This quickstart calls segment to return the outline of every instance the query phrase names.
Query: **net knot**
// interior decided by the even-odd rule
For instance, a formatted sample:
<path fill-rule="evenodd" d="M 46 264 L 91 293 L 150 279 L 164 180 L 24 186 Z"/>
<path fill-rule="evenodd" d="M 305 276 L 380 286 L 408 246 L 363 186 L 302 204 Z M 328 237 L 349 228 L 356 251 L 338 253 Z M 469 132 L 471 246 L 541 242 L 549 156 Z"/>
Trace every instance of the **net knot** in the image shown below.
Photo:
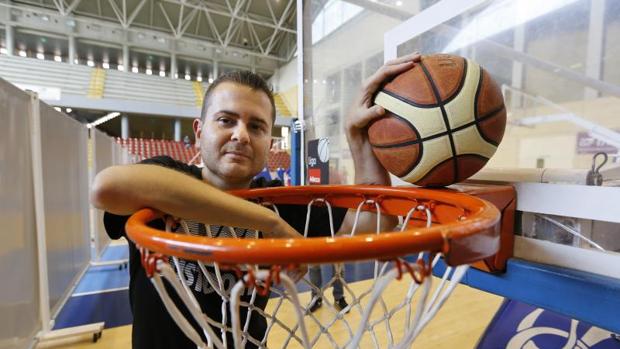
<path fill-rule="evenodd" d="M 244 280 L 244 283 L 247 288 L 256 288 L 258 295 L 265 296 L 269 294 L 272 283 L 276 284 L 280 284 L 280 272 L 282 271 L 283 267 L 279 265 L 272 265 L 269 270 L 268 275 L 263 282 L 259 282 L 259 280 L 256 276 L 253 268 L 249 268 L 245 273 L 245 278 L 243 275 L 244 272 L 237 266 L 230 267 L 235 271 L 238 278 Z M 295 268 L 294 264 L 287 267 L 288 270 L 292 270 Z"/>
<path fill-rule="evenodd" d="M 142 247 L 138 247 L 141 255 L 141 263 L 146 273 L 147 277 L 151 278 L 155 272 L 159 272 L 157 266 L 157 262 L 160 260 L 164 261 L 168 258 L 160 253 L 151 253 L 147 250 Z"/>
<path fill-rule="evenodd" d="M 434 254 L 429 255 L 429 262 L 427 262 L 422 258 L 418 259 L 413 265 L 405 260 L 398 259 L 394 259 L 394 261 L 398 274 L 396 278 L 398 280 L 402 280 L 403 270 L 410 274 L 412 278 L 417 284 L 421 284 L 425 279 L 427 277 L 431 275 L 432 271 L 432 267 L 431 262 L 434 258 Z"/>

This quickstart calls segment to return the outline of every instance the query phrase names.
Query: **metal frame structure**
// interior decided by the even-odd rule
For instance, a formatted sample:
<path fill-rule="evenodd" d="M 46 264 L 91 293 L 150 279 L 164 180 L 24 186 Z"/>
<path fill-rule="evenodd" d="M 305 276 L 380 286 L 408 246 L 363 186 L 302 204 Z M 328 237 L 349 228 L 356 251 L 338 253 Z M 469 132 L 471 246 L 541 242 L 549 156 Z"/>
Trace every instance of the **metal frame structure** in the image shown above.
<path fill-rule="evenodd" d="M 126 30 L 150 29 L 170 35 L 174 39 L 188 38 L 201 40 L 223 49 L 237 50 L 241 53 L 249 53 L 283 62 L 296 51 L 295 8 L 295 0 L 291 0 L 274 3 L 270 1 L 248 0 L 224 0 L 216 1 L 194 0 L 99 0 L 93 1 L 71 0 L 18 0 L 13 2 L 15 8 L 25 6 L 57 11 L 60 16 L 70 18 L 90 18 L 108 22 Z M 268 12 L 259 10 L 264 7 Z"/>

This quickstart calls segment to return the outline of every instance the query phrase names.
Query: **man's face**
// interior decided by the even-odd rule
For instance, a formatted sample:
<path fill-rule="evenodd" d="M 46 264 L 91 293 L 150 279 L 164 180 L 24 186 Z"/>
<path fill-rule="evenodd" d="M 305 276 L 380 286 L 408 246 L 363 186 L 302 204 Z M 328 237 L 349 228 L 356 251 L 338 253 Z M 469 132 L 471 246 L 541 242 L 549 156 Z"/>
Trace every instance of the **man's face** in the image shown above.
<path fill-rule="evenodd" d="M 252 178 L 262 170 L 265 165 L 271 144 L 272 108 L 269 98 L 264 92 L 253 90 L 249 87 L 240 84 L 229 82 L 224 82 L 217 86 L 210 96 L 209 105 L 205 112 L 205 118 L 202 124 L 199 119 L 194 121 L 194 128 L 205 167 L 202 176 L 215 186 L 225 189 L 240 188 L 248 185 Z"/>

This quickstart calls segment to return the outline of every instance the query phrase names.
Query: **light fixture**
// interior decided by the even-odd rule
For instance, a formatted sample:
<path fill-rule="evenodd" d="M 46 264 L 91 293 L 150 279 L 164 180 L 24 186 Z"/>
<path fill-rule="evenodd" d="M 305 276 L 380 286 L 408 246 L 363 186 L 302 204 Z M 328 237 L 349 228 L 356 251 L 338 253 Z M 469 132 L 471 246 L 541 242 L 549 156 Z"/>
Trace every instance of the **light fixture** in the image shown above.
<path fill-rule="evenodd" d="M 396 1 L 396 6 L 402 6 L 403 2 L 401 1 Z"/>
<path fill-rule="evenodd" d="M 177 79 L 178 79 L 178 73 L 174 73 L 174 78 Z"/>
<path fill-rule="evenodd" d="M 117 66 L 117 70 L 120 71 L 124 71 L 124 66 L 120 64 L 118 65 Z"/>
<path fill-rule="evenodd" d="M 110 67 L 109 63 L 108 62 L 104 62 L 103 61 L 102 66 L 104 69 L 109 69 Z"/>
<path fill-rule="evenodd" d="M 21 57 L 27 57 L 27 55 L 26 51 L 22 50 L 19 50 L 18 55 Z"/>
<path fill-rule="evenodd" d="M 505 1 L 493 1 L 490 6 L 486 8 L 468 21 L 469 22 L 451 41 L 446 47 L 442 49 L 442 52 L 453 52 L 504 31 L 513 28 L 520 26 L 546 14 L 553 12 L 570 4 L 577 0 L 550 0 L 533 2 L 529 1 Z"/>
<path fill-rule="evenodd" d="M 202 82 L 203 78 L 202 80 L 202 76 L 198 75 L 200 76 L 197 76 L 196 80 L 199 82 Z"/>
<path fill-rule="evenodd" d="M 36 58 L 40 60 L 44 60 L 45 58 L 45 57 L 44 53 L 39 52 L 36 54 Z"/>
<path fill-rule="evenodd" d="M 62 112 L 62 109 L 59 107 L 54 107 L 55 110 L 59 112 Z"/>
<path fill-rule="evenodd" d="M 79 61 L 76 57 L 74 60 L 74 64 L 79 64 Z"/>
<path fill-rule="evenodd" d="M 4 55 L 8 54 L 8 50 L 6 48 L 2 47 L 0 47 L 0 54 L 6 54 Z"/>
<path fill-rule="evenodd" d="M 87 65 L 90 67 L 94 67 L 95 65 L 94 61 L 89 59 L 88 61 L 87 59 Z"/>
<path fill-rule="evenodd" d="M 86 125 L 89 129 L 96 126 L 111 120 L 119 116 L 121 114 L 118 112 L 112 112 L 98 119 L 91 123 L 89 123 Z"/>
<path fill-rule="evenodd" d="M 164 77 L 166 76 L 166 72 L 162 70 L 159 71 L 159 75 L 160 77 Z"/>
<path fill-rule="evenodd" d="M 149 68 L 148 68 L 145 70 L 146 74 L 147 75 L 152 75 L 152 70 Z"/>
<path fill-rule="evenodd" d="M 72 108 L 67 108 L 65 109 L 66 113 L 71 113 L 72 112 Z"/>
<path fill-rule="evenodd" d="M 189 74 L 185 74 L 185 75 L 184 79 L 189 81 L 191 78 Z"/>
<path fill-rule="evenodd" d="M 58 55 L 55 55 L 54 57 L 54 61 L 57 62 L 62 62 L 62 57 Z"/>
<path fill-rule="evenodd" d="M 44 21 L 49 21 L 49 17 L 47 15 L 43 15 L 42 17 L 41 15 L 41 19 Z"/>
<path fill-rule="evenodd" d="M 139 71 L 138 67 L 134 66 L 135 67 L 132 67 L 131 71 L 134 73 L 138 73 Z"/>
<path fill-rule="evenodd" d="M 210 77 L 208 80 L 209 84 L 213 83 L 214 81 L 214 79 Z"/>

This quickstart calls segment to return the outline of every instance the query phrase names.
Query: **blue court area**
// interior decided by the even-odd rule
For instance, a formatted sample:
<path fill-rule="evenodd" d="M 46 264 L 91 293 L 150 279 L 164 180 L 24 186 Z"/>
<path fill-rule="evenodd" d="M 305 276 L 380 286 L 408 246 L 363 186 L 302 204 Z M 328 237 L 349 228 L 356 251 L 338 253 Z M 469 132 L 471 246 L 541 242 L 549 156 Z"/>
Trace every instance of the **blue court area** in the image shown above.
<path fill-rule="evenodd" d="M 102 266 L 90 266 L 88 270 L 84 275 L 56 319 L 54 330 L 58 329 L 105 321 L 105 327 L 108 328 L 126 325 L 132 322 L 128 293 L 129 281 L 129 269 L 119 264 Z M 128 258 L 128 245 L 112 245 L 107 247 L 100 259 L 101 262 L 109 261 L 124 260 Z"/>

